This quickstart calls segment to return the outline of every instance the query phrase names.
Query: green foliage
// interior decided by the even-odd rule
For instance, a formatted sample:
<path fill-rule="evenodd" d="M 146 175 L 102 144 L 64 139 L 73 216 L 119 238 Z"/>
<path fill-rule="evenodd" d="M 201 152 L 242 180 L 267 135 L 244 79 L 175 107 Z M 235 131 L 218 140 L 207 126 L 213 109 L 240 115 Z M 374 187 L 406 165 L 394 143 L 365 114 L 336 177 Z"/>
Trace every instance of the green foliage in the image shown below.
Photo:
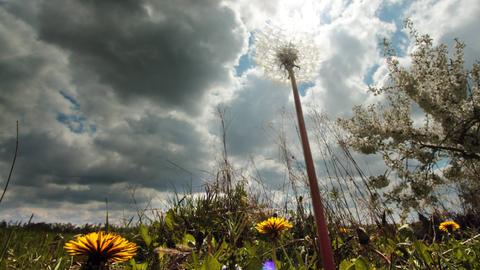
<path fill-rule="evenodd" d="M 370 263 L 364 258 L 360 256 L 360 257 L 354 259 L 348 260 L 344 260 L 340 263 L 339 268 L 339 270 L 366 270 L 373 269 L 370 265 Z"/>
<path fill-rule="evenodd" d="M 64 239 L 64 234 L 30 230 L 15 226 L 13 227 L 0 227 L 0 269 L 65 269 L 69 262 L 63 249 Z"/>
<path fill-rule="evenodd" d="M 319 269 L 321 262 L 314 241 L 314 230 L 307 226 L 301 226 L 312 221 L 304 211 L 289 211 L 290 219 L 294 227 L 275 240 L 264 237 L 255 230 L 255 224 L 268 216 L 266 210 L 244 198 L 245 192 L 241 186 L 231 190 L 231 195 L 206 194 L 202 197 L 190 198 L 186 197 L 178 201 L 163 216 L 149 224 L 140 223 L 135 227 L 129 228 L 111 227 L 112 231 L 120 233 L 138 244 L 139 252 L 130 262 L 111 266 L 111 269 L 140 270 L 196 269 L 200 270 L 221 269 L 229 269 L 260 270 L 265 261 L 273 259 L 277 270 L 298 270 Z M 437 235 L 436 241 L 427 241 L 416 237 L 421 230 L 416 224 L 397 226 L 390 224 L 366 226 L 363 230 L 353 224 L 341 233 L 336 233 L 332 227 L 332 238 L 335 256 L 340 270 L 397 269 L 480 269 L 480 236 L 477 230 L 461 229 L 450 234 Z M 79 232 L 87 232 L 57 227 L 48 229 L 36 230 L 31 226 L 8 226 L 4 223 L 0 231 L 0 269 L 56 269 L 77 269 L 82 259 L 69 257 L 63 250 L 63 244 Z M 89 231 L 101 229 L 98 227 L 86 227 Z M 363 238 L 369 239 L 360 241 L 359 230 Z M 303 233 L 297 228 L 303 228 Z"/>
<path fill-rule="evenodd" d="M 132 259 L 129 263 L 129 264 L 131 268 L 131 270 L 148 270 L 148 263 L 136 263 L 134 259 Z"/>
<path fill-rule="evenodd" d="M 430 253 L 430 251 L 429 249 L 423 242 L 419 241 L 415 241 L 413 244 L 413 245 L 415 252 L 415 257 L 418 259 L 416 260 L 423 263 L 425 267 L 428 267 L 432 265 L 433 263 L 433 259 Z"/>
<path fill-rule="evenodd" d="M 242 240 L 242 245 L 237 246 L 238 242 L 230 242 L 231 236 L 220 238 L 207 237 L 199 248 L 193 235 L 185 233 L 172 249 L 164 249 L 164 253 L 141 249 L 139 254 L 127 264 L 116 265 L 113 269 L 145 270 L 150 269 L 220 269 L 224 266 L 231 270 L 238 266 L 246 270 L 256 270 L 261 269 L 263 262 L 272 258 L 272 250 L 275 254 L 277 269 L 317 269 L 319 262 L 316 251 L 310 249 L 308 240 L 292 238 L 292 233 L 287 233 L 279 241 L 273 242 L 264 239 L 251 231 L 251 238 Z M 398 233 L 392 235 L 372 228 L 366 230 L 370 235 L 371 241 L 366 245 L 361 245 L 355 235 L 348 234 L 334 238 L 335 254 L 341 254 L 338 262 L 340 270 L 375 269 L 390 269 L 390 265 L 395 265 L 397 269 L 480 269 L 480 238 L 477 231 L 464 231 L 449 235 L 445 234 L 443 238 L 433 243 L 416 239 L 410 228 L 403 226 L 398 228 Z M 0 236 L 1 246 L 0 252 L 5 254 L 0 261 L 0 269 L 76 269 L 70 257 L 63 252 L 64 241 L 74 236 L 66 233 L 65 239 L 54 233 L 14 227 L 2 229 Z M 140 246 L 154 246 L 161 247 L 166 244 L 155 241 L 154 226 L 140 225 L 136 233 L 123 231 L 124 234 L 132 234 Z M 231 232 L 239 234 L 238 226 L 232 225 Z"/>
<path fill-rule="evenodd" d="M 148 227 L 143 224 L 140 224 L 139 229 L 140 234 L 143 240 L 143 241 L 148 248 L 151 245 L 152 241 L 151 235 L 150 237 L 148 230 Z"/>

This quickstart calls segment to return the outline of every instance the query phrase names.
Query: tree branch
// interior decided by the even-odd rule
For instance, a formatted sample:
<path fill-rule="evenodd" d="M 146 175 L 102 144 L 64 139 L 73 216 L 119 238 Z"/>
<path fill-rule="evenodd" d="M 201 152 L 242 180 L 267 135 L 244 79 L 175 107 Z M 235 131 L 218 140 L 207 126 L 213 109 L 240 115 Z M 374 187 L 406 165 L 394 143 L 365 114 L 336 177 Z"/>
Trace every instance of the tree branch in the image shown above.
<path fill-rule="evenodd" d="M 462 149 L 453 147 L 437 145 L 434 145 L 422 143 L 421 142 L 419 143 L 421 148 L 429 148 L 437 150 L 445 150 L 454 152 L 459 153 L 465 158 L 470 159 L 476 159 L 480 160 L 480 155 L 476 153 L 468 152 Z"/>

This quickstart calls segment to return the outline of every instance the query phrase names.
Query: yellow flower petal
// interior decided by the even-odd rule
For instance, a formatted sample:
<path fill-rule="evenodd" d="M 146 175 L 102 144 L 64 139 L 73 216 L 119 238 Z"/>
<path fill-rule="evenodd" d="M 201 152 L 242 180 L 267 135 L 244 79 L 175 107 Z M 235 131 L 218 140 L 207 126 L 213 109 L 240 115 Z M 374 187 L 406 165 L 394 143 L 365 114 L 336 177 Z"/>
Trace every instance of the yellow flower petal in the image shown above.
<path fill-rule="evenodd" d="M 460 225 L 454 221 L 452 220 L 442 222 L 439 226 L 439 230 L 440 230 L 447 233 L 450 232 L 460 229 Z"/>
<path fill-rule="evenodd" d="M 287 230 L 293 228 L 293 224 L 292 226 L 288 221 L 283 218 L 276 217 L 272 217 L 257 224 L 256 225 L 255 227 L 258 232 L 262 234 L 266 234 L 273 238 L 275 238 L 279 236 L 282 232 Z"/>
<path fill-rule="evenodd" d="M 136 244 L 132 243 L 120 236 L 112 233 L 98 232 L 93 232 L 86 235 L 79 236 L 65 244 L 64 248 L 69 255 L 85 255 L 96 260 L 101 260 L 107 262 L 122 262 L 130 260 L 136 253 L 137 249 Z"/>

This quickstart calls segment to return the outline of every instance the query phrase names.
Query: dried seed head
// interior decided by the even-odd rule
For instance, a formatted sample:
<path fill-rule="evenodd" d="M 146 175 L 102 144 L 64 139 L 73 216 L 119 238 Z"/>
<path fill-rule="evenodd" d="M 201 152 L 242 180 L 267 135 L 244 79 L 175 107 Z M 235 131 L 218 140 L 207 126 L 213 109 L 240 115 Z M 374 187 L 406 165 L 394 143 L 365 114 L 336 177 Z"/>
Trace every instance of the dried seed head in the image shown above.
<path fill-rule="evenodd" d="M 294 34 L 288 34 L 277 28 L 268 24 L 264 31 L 256 33 L 255 46 L 255 62 L 262 68 L 266 75 L 272 79 L 280 81 L 288 82 L 288 69 L 294 69 L 298 81 L 310 81 L 314 79 L 317 74 L 320 61 L 320 53 L 318 48 L 310 35 Z"/>
<path fill-rule="evenodd" d="M 280 48 L 279 49 L 276 53 L 276 56 L 278 60 L 284 68 L 289 69 L 295 67 L 296 62 L 298 62 L 298 50 L 292 45 L 294 44 L 289 44 L 284 47 Z"/>

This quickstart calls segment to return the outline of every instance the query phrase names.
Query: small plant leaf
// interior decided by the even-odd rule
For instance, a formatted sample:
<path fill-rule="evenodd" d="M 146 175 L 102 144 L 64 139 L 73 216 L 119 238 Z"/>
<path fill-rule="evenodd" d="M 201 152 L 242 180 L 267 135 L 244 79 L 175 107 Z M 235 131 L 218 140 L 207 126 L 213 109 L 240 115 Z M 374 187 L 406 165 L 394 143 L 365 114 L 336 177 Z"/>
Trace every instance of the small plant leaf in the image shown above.
<path fill-rule="evenodd" d="M 370 266 L 367 260 L 362 257 L 358 257 L 355 261 L 354 265 L 354 269 L 357 270 L 369 270 L 370 268 Z"/>
<path fill-rule="evenodd" d="M 169 209 L 166 214 L 165 219 L 165 223 L 166 227 L 170 230 L 173 230 L 174 228 L 175 223 L 174 220 L 174 214 L 173 209 Z"/>
<path fill-rule="evenodd" d="M 419 241 L 415 241 L 414 244 L 414 246 L 415 250 L 420 257 L 424 262 L 425 264 L 430 265 L 433 263 L 433 257 L 432 259 L 430 252 L 429 254 L 428 248 L 423 242 Z"/>
<path fill-rule="evenodd" d="M 206 270 L 221 269 L 222 267 L 222 266 L 214 256 L 209 255 L 205 260 L 203 264 L 202 265 L 201 270 Z"/>
<path fill-rule="evenodd" d="M 148 264 L 146 263 L 141 263 L 139 264 L 135 263 L 134 265 L 133 263 L 132 270 L 148 270 Z"/>
<path fill-rule="evenodd" d="M 64 258 L 59 258 L 58 262 L 55 267 L 54 270 L 59 270 L 61 265 L 62 259 Z"/>
<path fill-rule="evenodd" d="M 340 263 L 339 267 L 339 270 L 347 270 L 354 269 L 354 262 L 353 262 L 350 260 L 344 260 Z"/>
<path fill-rule="evenodd" d="M 182 244 L 190 247 L 195 246 L 195 243 L 196 241 L 194 236 L 190 234 L 185 234 L 182 240 Z"/>
<path fill-rule="evenodd" d="M 142 238 L 146 245 L 147 246 L 149 247 L 152 241 L 152 239 L 150 235 L 149 234 L 148 228 L 145 225 L 141 224 L 139 228 L 140 234 Z"/>

